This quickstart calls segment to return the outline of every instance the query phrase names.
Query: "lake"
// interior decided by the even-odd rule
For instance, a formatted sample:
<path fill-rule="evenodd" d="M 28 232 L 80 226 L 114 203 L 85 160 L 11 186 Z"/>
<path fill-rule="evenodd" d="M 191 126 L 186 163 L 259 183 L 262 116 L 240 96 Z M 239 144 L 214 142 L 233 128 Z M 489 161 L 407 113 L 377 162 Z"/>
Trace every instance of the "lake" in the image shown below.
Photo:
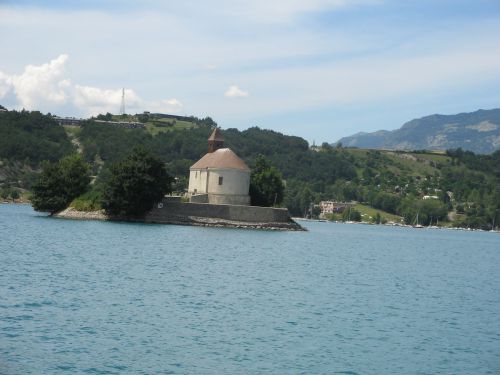
<path fill-rule="evenodd" d="M 0 210 L 0 374 L 7 374 L 364 374 L 500 374 L 500 237 L 499 233 L 437 230 L 311 222 L 303 222 L 309 232 L 282 232 L 54 219 L 34 212 L 29 206 L 2 204 Z"/>

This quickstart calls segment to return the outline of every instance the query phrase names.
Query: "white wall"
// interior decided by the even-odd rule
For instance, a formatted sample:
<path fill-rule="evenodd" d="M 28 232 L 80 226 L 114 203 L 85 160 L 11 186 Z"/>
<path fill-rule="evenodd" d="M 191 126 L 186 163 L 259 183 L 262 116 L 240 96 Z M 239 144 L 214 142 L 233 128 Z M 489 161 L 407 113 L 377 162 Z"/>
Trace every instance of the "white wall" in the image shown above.
<path fill-rule="evenodd" d="M 190 170 L 188 193 L 193 195 L 196 194 L 209 194 L 208 198 L 210 203 L 221 204 L 229 204 L 246 205 L 250 204 L 249 190 L 250 178 L 250 171 L 246 171 L 234 169 L 201 169 L 199 170 Z M 219 185 L 219 177 L 223 177 L 222 185 Z M 207 189 L 207 176 L 208 178 L 208 192 Z"/>
<path fill-rule="evenodd" d="M 195 194 L 195 189 L 197 194 L 200 194 L 207 193 L 206 189 L 207 185 L 206 183 L 207 181 L 207 170 L 191 170 L 190 173 L 189 181 L 188 192 L 192 194 Z"/>
<path fill-rule="evenodd" d="M 208 189 L 207 193 L 212 194 L 242 195 L 248 195 L 249 191 L 250 175 L 250 171 L 245 171 L 233 169 L 211 169 L 209 174 Z M 223 177 L 222 185 L 219 185 L 219 177 Z"/>
<path fill-rule="evenodd" d="M 229 195 L 225 194 L 223 195 L 211 194 L 203 195 L 199 197 L 207 197 L 208 203 L 215 204 L 238 205 L 250 205 L 250 195 Z"/>

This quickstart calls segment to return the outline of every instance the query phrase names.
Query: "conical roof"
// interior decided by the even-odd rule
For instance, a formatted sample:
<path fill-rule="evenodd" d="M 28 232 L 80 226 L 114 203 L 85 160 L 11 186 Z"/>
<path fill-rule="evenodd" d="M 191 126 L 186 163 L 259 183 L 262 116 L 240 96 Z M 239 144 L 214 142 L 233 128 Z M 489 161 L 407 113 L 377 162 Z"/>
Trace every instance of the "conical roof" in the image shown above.
<path fill-rule="evenodd" d="M 246 165 L 244 161 L 237 156 L 231 149 L 227 148 L 222 148 L 207 154 L 200 159 L 200 160 L 190 167 L 190 169 L 204 169 L 208 168 L 221 169 L 236 169 L 241 170 L 250 171 L 249 167 Z"/>
<path fill-rule="evenodd" d="M 224 139 L 219 128 L 217 126 L 213 131 L 209 138 L 207 139 L 210 141 L 224 141 Z"/>

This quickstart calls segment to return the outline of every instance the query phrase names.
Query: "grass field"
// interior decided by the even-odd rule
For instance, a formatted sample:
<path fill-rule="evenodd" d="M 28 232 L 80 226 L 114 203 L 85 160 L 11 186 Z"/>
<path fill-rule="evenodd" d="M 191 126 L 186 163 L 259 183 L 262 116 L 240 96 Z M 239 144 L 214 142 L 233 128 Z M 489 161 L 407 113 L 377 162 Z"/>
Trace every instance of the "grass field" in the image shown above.
<path fill-rule="evenodd" d="M 375 217 L 377 213 L 379 213 L 383 221 L 384 217 L 387 221 L 393 221 L 391 222 L 399 223 L 403 221 L 402 217 L 377 209 L 359 203 L 354 206 L 354 208 L 361 213 L 362 217 L 362 221 L 366 221 L 370 222 L 371 218 Z"/>
<path fill-rule="evenodd" d="M 431 152 L 433 153 L 419 154 L 412 154 L 419 159 L 422 159 L 430 161 L 437 163 L 441 163 L 444 164 L 451 161 L 451 158 L 446 155 L 447 154 L 441 153 Z"/>
<path fill-rule="evenodd" d="M 421 176 L 434 175 L 438 170 L 432 163 L 438 163 L 445 164 L 449 162 L 450 158 L 444 154 L 433 152 L 425 153 L 397 152 L 386 150 L 377 150 L 385 157 L 389 159 L 386 166 L 392 173 L 399 174 L 402 170 L 406 173 L 410 172 L 411 175 L 416 176 Z M 356 158 L 359 159 L 364 159 L 369 157 L 368 152 L 376 150 L 349 148 L 345 149 Z M 358 166 L 356 169 L 359 177 L 361 176 L 361 170 Z"/>
<path fill-rule="evenodd" d="M 169 132 L 173 130 L 188 129 L 192 128 L 197 126 L 196 123 L 184 120 L 169 118 L 156 117 L 152 115 L 149 120 L 144 124 L 148 132 L 153 136 L 165 132 Z M 135 115 L 123 115 L 112 115 L 112 121 L 122 122 L 139 122 L 139 117 Z"/>
<path fill-rule="evenodd" d="M 81 127 L 79 126 L 73 126 L 63 125 L 63 127 L 68 136 L 73 137 L 78 137 L 78 136 L 81 131 Z"/>
<path fill-rule="evenodd" d="M 159 134 L 159 133 L 172 131 L 173 130 L 188 129 L 198 126 L 194 123 L 188 121 L 163 118 L 161 119 L 155 119 L 146 123 L 146 128 L 149 133 L 153 135 Z"/>

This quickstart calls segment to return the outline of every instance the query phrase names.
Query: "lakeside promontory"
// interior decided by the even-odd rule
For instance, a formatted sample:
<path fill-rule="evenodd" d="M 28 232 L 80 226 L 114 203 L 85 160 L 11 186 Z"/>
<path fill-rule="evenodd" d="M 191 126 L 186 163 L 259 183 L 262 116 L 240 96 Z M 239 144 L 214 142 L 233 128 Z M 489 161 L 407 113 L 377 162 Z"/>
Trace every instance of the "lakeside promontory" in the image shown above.
<path fill-rule="evenodd" d="M 377 223 L 387 222 L 457 227 L 491 229 L 500 223 L 500 151 L 487 155 L 479 155 L 460 149 L 442 151 L 401 151 L 361 149 L 323 143 L 319 146 L 311 146 L 301 138 L 255 127 L 242 131 L 235 129 L 220 129 L 226 147 L 233 149 L 252 171 L 256 168 L 261 156 L 272 173 L 262 173 L 271 183 L 276 173 L 280 174 L 284 189 L 263 189 L 263 205 L 286 207 L 293 217 L 320 217 L 333 220 L 358 220 Z M 107 114 L 94 119 L 81 120 L 77 125 L 61 125 L 55 117 L 27 111 L 1 111 L 0 116 L 0 193 L 4 199 L 12 199 L 19 195 L 28 198 L 39 178 L 45 160 L 55 165 L 63 158 L 76 153 L 87 166 L 92 189 L 64 204 L 80 210 L 100 209 L 103 182 L 110 180 L 111 166 L 124 160 L 136 146 L 145 148 L 161 161 L 171 179 L 170 189 L 174 195 L 184 195 L 188 189 L 189 169 L 206 151 L 206 138 L 217 125 L 212 119 L 149 114 L 118 116 Z M 140 122 L 144 126 L 130 127 L 120 126 L 120 122 Z M 338 207 L 333 211 L 325 211 L 322 207 Z"/>

